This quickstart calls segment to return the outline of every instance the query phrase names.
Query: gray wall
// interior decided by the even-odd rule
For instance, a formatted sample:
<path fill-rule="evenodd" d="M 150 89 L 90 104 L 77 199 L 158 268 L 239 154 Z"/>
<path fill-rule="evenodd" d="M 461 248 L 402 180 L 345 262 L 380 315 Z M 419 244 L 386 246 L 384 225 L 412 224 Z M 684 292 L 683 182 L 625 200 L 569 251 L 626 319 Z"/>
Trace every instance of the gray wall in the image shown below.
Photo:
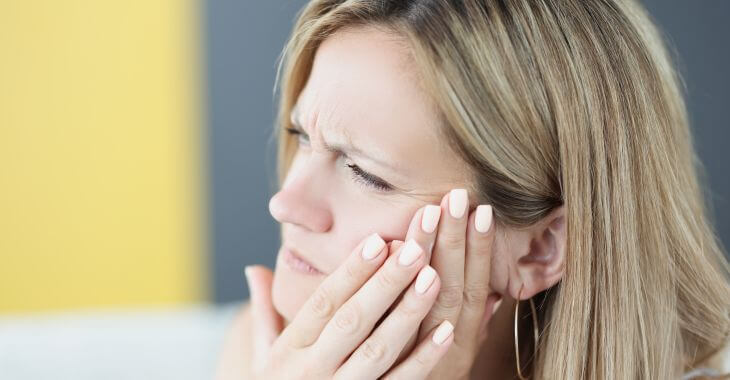
<path fill-rule="evenodd" d="M 707 182 L 709 186 L 706 190 L 710 201 L 714 204 L 715 225 L 727 251 L 730 247 L 730 148 L 730 124 L 727 111 L 730 111 L 730 24 L 727 20 L 730 15 L 730 0 L 652 0 L 643 2 L 664 32 L 670 45 L 674 47 L 675 60 L 684 79 L 688 93 L 686 100 L 690 115 L 691 126 L 695 137 L 695 146 L 707 172 Z"/>
<path fill-rule="evenodd" d="M 221 302 L 240 300 L 248 296 L 242 270 L 245 264 L 261 263 L 272 267 L 278 247 L 278 228 L 268 212 L 268 200 L 274 190 L 274 146 L 270 138 L 275 109 L 272 94 L 276 60 L 292 26 L 295 14 L 307 1 L 301 0 L 248 1 L 244 0 L 206 0 L 206 30 L 209 132 L 210 229 L 212 260 L 210 267 L 214 301 Z M 688 101 L 698 152 L 708 171 L 709 195 L 716 208 L 716 227 L 727 248 L 730 243 L 730 178 L 729 174 L 730 154 L 725 146 L 730 142 L 730 131 L 725 113 L 729 108 L 730 68 L 730 24 L 726 19 L 730 12 L 730 0 L 651 0 L 644 3 L 667 34 L 679 57 L 679 67 L 688 85 Z"/>
<path fill-rule="evenodd" d="M 244 265 L 258 263 L 273 266 L 279 242 L 277 225 L 268 212 L 268 200 L 274 189 L 275 145 L 270 140 L 275 111 L 274 107 L 273 88 L 277 59 L 293 24 L 295 14 L 306 2 L 302 0 L 296 1 L 206 0 L 205 4 L 207 61 L 209 148 L 209 226 L 212 257 L 210 264 L 213 298 L 217 303 L 247 298 L 247 289 L 243 272 Z"/>

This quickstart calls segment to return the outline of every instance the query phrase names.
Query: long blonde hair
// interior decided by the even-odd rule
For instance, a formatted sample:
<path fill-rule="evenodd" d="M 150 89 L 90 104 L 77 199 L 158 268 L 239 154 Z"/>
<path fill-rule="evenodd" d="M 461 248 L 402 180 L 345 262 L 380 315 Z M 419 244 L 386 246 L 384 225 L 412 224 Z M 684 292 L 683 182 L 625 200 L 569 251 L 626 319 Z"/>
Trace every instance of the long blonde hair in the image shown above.
<path fill-rule="evenodd" d="M 696 366 L 705 357 L 723 347 L 730 332 L 728 265 L 711 225 L 697 173 L 703 173 L 694 150 L 678 78 L 658 32 L 643 8 L 633 0 L 618 0 L 313 0 L 301 11 L 281 59 L 276 83 L 280 87 L 277 132 L 289 127 L 290 113 L 308 78 L 318 44 L 340 28 L 367 25 L 383 26 L 408 41 L 414 69 L 441 112 L 443 136 L 470 165 L 474 174 L 474 190 L 482 203 L 492 204 L 497 221 L 516 228 L 532 225 L 559 205 L 566 205 L 567 235 L 566 272 L 560 283 L 539 297 L 541 339 L 531 366 L 535 378 L 623 378 L 667 379 Z M 278 163 L 280 184 L 285 176 L 297 147 L 296 139 L 280 132 Z"/>

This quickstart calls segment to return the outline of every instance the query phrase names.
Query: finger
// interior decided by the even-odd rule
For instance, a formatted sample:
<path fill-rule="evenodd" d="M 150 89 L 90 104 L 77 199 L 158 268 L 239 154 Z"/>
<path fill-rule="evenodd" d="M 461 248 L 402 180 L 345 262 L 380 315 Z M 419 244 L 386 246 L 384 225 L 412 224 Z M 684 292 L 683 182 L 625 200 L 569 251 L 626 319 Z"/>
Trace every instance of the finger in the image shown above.
<path fill-rule="evenodd" d="M 282 333 L 282 341 L 292 348 L 300 348 L 308 346 L 315 342 L 325 326 L 339 308 L 372 276 L 385 260 L 387 256 L 387 246 L 378 234 L 372 234 L 357 246 L 344 262 L 331 274 L 326 278 L 304 304 L 293 320 Z"/>
<path fill-rule="evenodd" d="M 425 263 L 425 258 L 423 250 L 414 240 L 408 240 L 396 255 L 391 255 L 377 272 L 348 300 L 335 313 L 330 322 L 326 325 L 317 341 L 313 346 L 316 357 L 326 366 L 339 366 L 371 332 L 375 324 L 400 294 L 410 283 Z"/>
<path fill-rule="evenodd" d="M 388 243 L 389 248 L 389 252 L 396 253 L 404 245 L 404 241 L 395 239 Z M 381 317 L 376 323 L 375 326 L 378 326 L 387 316 L 392 311 L 393 307 L 399 303 L 402 296 L 402 293 L 391 306 Z"/>
<path fill-rule="evenodd" d="M 245 273 L 251 297 L 251 313 L 254 334 L 253 339 L 253 353 L 254 357 L 252 362 L 255 366 L 264 364 L 272 344 L 279 335 L 282 329 L 282 319 L 273 306 L 271 295 L 271 289 L 273 278 L 273 274 L 268 268 L 261 266 L 246 266 Z"/>
<path fill-rule="evenodd" d="M 448 320 L 444 320 L 438 327 L 434 329 L 426 336 L 406 359 L 387 373 L 384 377 L 386 379 L 423 379 L 427 377 L 438 363 L 444 356 L 448 350 L 454 339 L 453 326 Z"/>
<path fill-rule="evenodd" d="M 398 251 L 402 246 L 404 243 L 404 241 L 400 240 L 392 240 L 392 241 L 388 243 L 389 248 L 389 252 L 393 252 L 394 253 Z"/>
<path fill-rule="evenodd" d="M 440 205 L 427 205 L 418 209 L 411 220 L 405 239 L 413 239 L 417 241 L 421 247 L 424 247 L 426 256 L 426 262 L 430 262 L 432 255 L 432 250 L 437 237 L 437 231 L 442 212 Z M 396 362 L 400 362 L 412 349 L 418 341 L 418 329 L 409 339 Z M 401 302 L 399 298 L 394 304 L 394 306 Z"/>
<path fill-rule="evenodd" d="M 442 215 L 430 265 L 439 273 L 441 281 L 441 288 L 435 304 L 424 320 L 420 334 L 421 338 L 445 319 L 449 320 L 452 324 L 456 324 L 461 309 L 464 285 L 464 276 L 466 233 L 468 214 L 468 197 L 466 189 L 454 189 L 441 200 Z"/>
<path fill-rule="evenodd" d="M 396 253 L 403 246 L 404 242 L 405 241 L 399 240 L 392 240 L 392 241 L 388 243 L 389 249 L 389 253 Z M 394 302 L 388 310 L 376 324 L 377 326 L 382 320 L 382 318 L 384 318 L 389 314 L 392 309 L 399 301 L 402 296 L 402 293 L 397 300 Z"/>
<path fill-rule="evenodd" d="M 490 321 L 494 316 L 499 309 L 502 303 L 503 298 L 500 294 L 493 293 L 488 296 L 486 303 L 485 312 L 480 324 L 477 342 L 477 346 L 480 347 L 482 342 L 487 339 L 488 333 L 488 325 Z"/>
<path fill-rule="evenodd" d="M 456 340 L 460 345 L 469 344 L 476 344 L 479 330 L 485 315 L 486 305 L 489 294 L 489 287 L 491 268 L 492 246 L 495 234 L 492 226 L 493 216 L 492 207 L 488 205 L 480 205 L 471 213 L 467 230 L 467 244 L 466 248 L 463 301 L 461 310 L 454 334 Z"/>
<path fill-rule="evenodd" d="M 437 231 L 441 217 L 441 207 L 437 205 L 425 205 L 417 210 L 411 220 L 406 236 L 406 240 L 413 239 L 424 249 L 427 258 L 427 262 L 430 261 L 433 247 L 437 237 Z"/>
<path fill-rule="evenodd" d="M 417 277 L 395 309 L 353 353 L 339 369 L 334 377 L 346 379 L 371 378 L 375 376 L 379 376 L 390 368 L 410 337 L 417 331 L 421 321 L 432 305 L 438 293 L 439 282 L 437 272 L 428 265 L 421 269 Z"/>
<path fill-rule="evenodd" d="M 392 240 L 392 241 L 388 243 L 389 249 L 389 253 L 396 253 L 403 246 L 404 242 L 405 241 L 399 240 Z M 392 309 L 399 301 L 402 296 L 402 293 L 397 300 L 394 302 L 388 310 L 376 324 L 377 325 L 389 314 Z"/>

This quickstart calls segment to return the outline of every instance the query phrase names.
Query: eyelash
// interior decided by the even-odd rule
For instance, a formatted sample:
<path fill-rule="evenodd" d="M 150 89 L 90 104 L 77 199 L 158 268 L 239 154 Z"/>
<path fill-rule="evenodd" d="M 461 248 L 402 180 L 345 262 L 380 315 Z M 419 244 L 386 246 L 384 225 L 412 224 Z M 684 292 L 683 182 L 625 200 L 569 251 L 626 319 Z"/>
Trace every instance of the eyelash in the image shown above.
<path fill-rule="evenodd" d="M 386 192 L 392 190 L 392 186 L 363 170 L 357 164 L 345 164 L 350 170 L 355 181 L 380 191 Z M 303 143 L 301 139 L 306 139 L 306 145 L 309 142 L 307 134 L 295 128 L 286 128 L 286 131 L 291 135 L 295 135 L 299 137 L 298 141 L 300 145 Z"/>
<path fill-rule="evenodd" d="M 391 186 L 376 178 L 363 170 L 358 166 L 354 164 L 346 164 L 347 167 L 351 169 L 353 176 L 354 180 L 358 181 L 366 185 L 374 188 L 380 191 L 388 191 L 393 190 Z"/>

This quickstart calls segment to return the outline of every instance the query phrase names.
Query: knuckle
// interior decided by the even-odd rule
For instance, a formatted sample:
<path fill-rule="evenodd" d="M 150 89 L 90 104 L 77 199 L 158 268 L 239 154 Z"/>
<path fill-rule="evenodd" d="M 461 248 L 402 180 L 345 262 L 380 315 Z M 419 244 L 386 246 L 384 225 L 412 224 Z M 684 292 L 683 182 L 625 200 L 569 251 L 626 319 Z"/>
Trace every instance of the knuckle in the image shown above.
<path fill-rule="evenodd" d="M 328 319 L 332 315 L 334 308 L 333 302 L 330 298 L 328 291 L 325 290 L 325 288 L 320 288 L 312 294 L 312 299 L 310 305 L 310 310 L 315 316 L 319 318 Z"/>
<path fill-rule="evenodd" d="M 376 277 L 376 282 L 378 286 L 379 286 L 381 290 L 390 290 L 398 287 L 398 282 L 399 284 L 397 273 L 393 270 L 385 267 L 380 271 Z"/>
<path fill-rule="evenodd" d="M 478 257 L 489 256 L 490 254 L 490 250 L 489 246 L 483 243 L 474 243 L 468 247 L 468 251 L 470 255 L 473 255 Z"/>
<path fill-rule="evenodd" d="M 419 300 L 413 299 L 410 297 L 408 297 L 412 299 L 404 299 L 400 306 L 393 315 L 400 319 L 404 321 L 410 321 L 414 319 L 420 319 L 426 309 L 424 303 Z"/>
<path fill-rule="evenodd" d="M 440 308 L 450 311 L 459 309 L 462 306 L 464 294 L 463 291 L 463 287 L 459 285 L 448 285 L 444 286 L 442 285 L 436 301 Z"/>
<path fill-rule="evenodd" d="M 489 292 L 487 288 L 483 286 L 469 285 L 465 285 L 463 293 L 463 300 L 464 306 L 473 307 L 481 307 L 485 304 L 489 294 Z"/>
<path fill-rule="evenodd" d="M 345 275 L 346 275 L 348 279 L 360 279 L 362 270 L 359 266 L 357 261 L 352 260 L 348 260 L 345 264 Z"/>
<path fill-rule="evenodd" d="M 385 345 L 380 342 L 372 338 L 365 341 L 362 345 L 358 351 L 358 357 L 363 360 L 369 362 L 377 362 L 382 360 L 386 357 L 387 351 Z"/>
<path fill-rule="evenodd" d="M 464 234 L 447 233 L 438 237 L 439 245 L 443 248 L 450 250 L 464 249 L 465 243 Z"/>
<path fill-rule="evenodd" d="M 277 339 L 273 345 L 282 345 L 282 351 L 288 352 L 292 352 L 309 346 L 313 343 L 314 338 L 311 337 L 299 331 L 292 329 L 285 329 L 283 333 L 282 332 L 283 339 Z"/>
<path fill-rule="evenodd" d="M 350 334 L 354 333 L 358 330 L 360 323 L 360 316 L 358 308 L 352 303 L 348 302 L 335 314 L 334 319 L 334 325 L 340 333 Z"/>

